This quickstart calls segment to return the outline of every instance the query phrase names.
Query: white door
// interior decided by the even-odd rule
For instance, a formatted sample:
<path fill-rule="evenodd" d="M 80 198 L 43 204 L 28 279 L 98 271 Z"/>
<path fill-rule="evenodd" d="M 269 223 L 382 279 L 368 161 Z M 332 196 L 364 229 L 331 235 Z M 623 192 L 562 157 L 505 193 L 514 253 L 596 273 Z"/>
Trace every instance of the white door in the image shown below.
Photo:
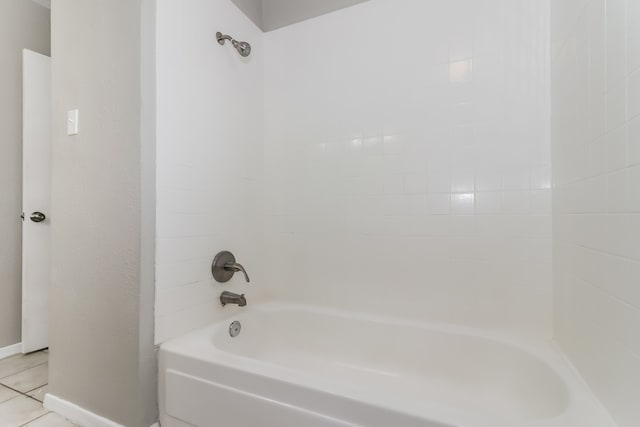
<path fill-rule="evenodd" d="M 23 54 L 23 217 L 22 250 L 22 352 L 26 353 L 48 347 L 48 331 L 51 245 L 50 239 L 51 171 L 51 63 L 49 57 L 24 49 Z"/>

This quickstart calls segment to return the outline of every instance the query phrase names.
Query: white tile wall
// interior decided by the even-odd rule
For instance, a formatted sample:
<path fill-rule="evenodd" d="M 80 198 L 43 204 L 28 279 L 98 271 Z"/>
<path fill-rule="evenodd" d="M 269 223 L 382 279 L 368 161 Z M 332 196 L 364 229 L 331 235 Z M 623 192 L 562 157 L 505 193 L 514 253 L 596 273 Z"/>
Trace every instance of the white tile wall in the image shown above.
<path fill-rule="evenodd" d="M 551 234 L 548 69 L 549 3 L 537 0 L 491 0 L 489 4 L 469 0 L 441 3 L 407 0 L 401 9 L 392 0 L 376 0 L 263 35 L 226 0 L 197 0 L 186 6 L 171 1 L 158 6 L 158 212 L 156 341 L 161 342 L 214 320 L 221 315 L 216 296 L 224 289 L 247 291 L 250 302 L 264 295 L 424 319 L 510 329 L 542 337 L 551 335 Z M 253 283 L 247 288 L 237 279 L 228 287 L 213 283 L 209 270 L 212 257 L 221 249 L 231 249 L 249 269 Z M 212 37 L 218 29 L 252 42 L 254 49 L 249 60 L 242 60 L 230 47 L 217 46 Z"/>
<path fill-rule="evenodd" d="M 228 285 L 214 283 L 210 271 L 211 261 L 217 252 L 224 249 L 231 250 L 247 269 L 252 279 L 250 301 L 260 297 L 263 291 L 261 268 L 262 234 L 261 229 L 262 205 L 261 201 L 263 101 L 262 33 L 228 0 L 192 0 L 187 3 L 175 1 L 157 2 L 157 169 L 156 342 L 161 342 L 211 322 L 224 313 L 232 312 L 236 307 L 220 308 L 218 296 L 222 290 L 241 292 L 247 289 L 240 277 L 234 277 Z M 249 58 L 243 60 L 230 45 L 220 46 L 215 39 L 216 30 L 252 43 L 253 50 Z"/>
<path fill-rule="evenodd" d="M 424 319 L 509 329 L 541 337 L 550 337 L 552 325 L 550 149 L 549 134 L 549 1 L 531 0 L 460 0 L 441 2 L 418 0 L 372 0 L 353 7 L 265 34 L 265 123 L 264 180 L 265 278 L 276 297 Z"/>
<path fill-rule="evenodd" d="M 621 427 L 640 426 L 640 408 L 637 403 L 640 387 L 640 167 L 639 98 L 638 76 L 640 72 L 640 2 L 633 0 L 557 0 L 552 3 L 552 153 L 554 184 L 553 216 L 555 305 L 556 336 L 562 347 L 609 410 Z"/>

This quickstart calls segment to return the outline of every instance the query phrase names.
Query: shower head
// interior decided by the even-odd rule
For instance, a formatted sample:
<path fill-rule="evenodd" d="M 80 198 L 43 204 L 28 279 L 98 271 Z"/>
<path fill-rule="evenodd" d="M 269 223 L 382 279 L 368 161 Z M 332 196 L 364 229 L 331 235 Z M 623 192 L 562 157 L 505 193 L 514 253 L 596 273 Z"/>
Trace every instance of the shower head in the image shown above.
<path fill-rule="evenodd" d="M 231 42 L 238 52 L 242 57 L 248 57 L 251 51 L 251 47 L 249 43 L 245 42 L 238 42 L 234 40 Z"/>
<path fill-rule="evenodd" d="M 220 45 L 224 45 L 226 40 L 230 41 L 234 47 L 242 57 L 248 57 L 251 51 L 251 47 L 249 43 L 245 42 L 239 42 L 228 35 L 224 35 L 220 32 L 217 32 L 216 35 L 217 40 Z"/>

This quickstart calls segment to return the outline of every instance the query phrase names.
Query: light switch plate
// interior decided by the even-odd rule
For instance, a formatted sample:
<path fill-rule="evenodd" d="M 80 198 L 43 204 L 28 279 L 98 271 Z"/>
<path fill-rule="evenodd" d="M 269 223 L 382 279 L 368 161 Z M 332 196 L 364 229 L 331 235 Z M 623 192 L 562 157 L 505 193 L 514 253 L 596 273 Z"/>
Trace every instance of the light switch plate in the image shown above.
<path fill-rule="evenodd" d="M 73 110 L 68 111 L 67 126 L 67 131 L 68 135 L 74 135 L 78 134 L 78 120 L 79 112 L 77 109 Z"/>

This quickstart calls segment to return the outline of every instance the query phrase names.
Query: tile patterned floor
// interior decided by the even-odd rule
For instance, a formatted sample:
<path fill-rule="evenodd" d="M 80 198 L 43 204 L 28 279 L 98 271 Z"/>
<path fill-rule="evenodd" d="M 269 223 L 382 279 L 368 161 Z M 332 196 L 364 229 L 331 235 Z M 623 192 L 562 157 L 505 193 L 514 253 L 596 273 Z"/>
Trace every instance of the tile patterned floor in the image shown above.
<path fill-rule="evenodd" d="M 48 352 L 44 350 L 26 355 L 18 355 L 0 360 L 0 427 L 71 427 L 76 426 L 57 414 L 47 411 L 42 405 L 42 401 L 47 390 L 48 376 Z"/>

